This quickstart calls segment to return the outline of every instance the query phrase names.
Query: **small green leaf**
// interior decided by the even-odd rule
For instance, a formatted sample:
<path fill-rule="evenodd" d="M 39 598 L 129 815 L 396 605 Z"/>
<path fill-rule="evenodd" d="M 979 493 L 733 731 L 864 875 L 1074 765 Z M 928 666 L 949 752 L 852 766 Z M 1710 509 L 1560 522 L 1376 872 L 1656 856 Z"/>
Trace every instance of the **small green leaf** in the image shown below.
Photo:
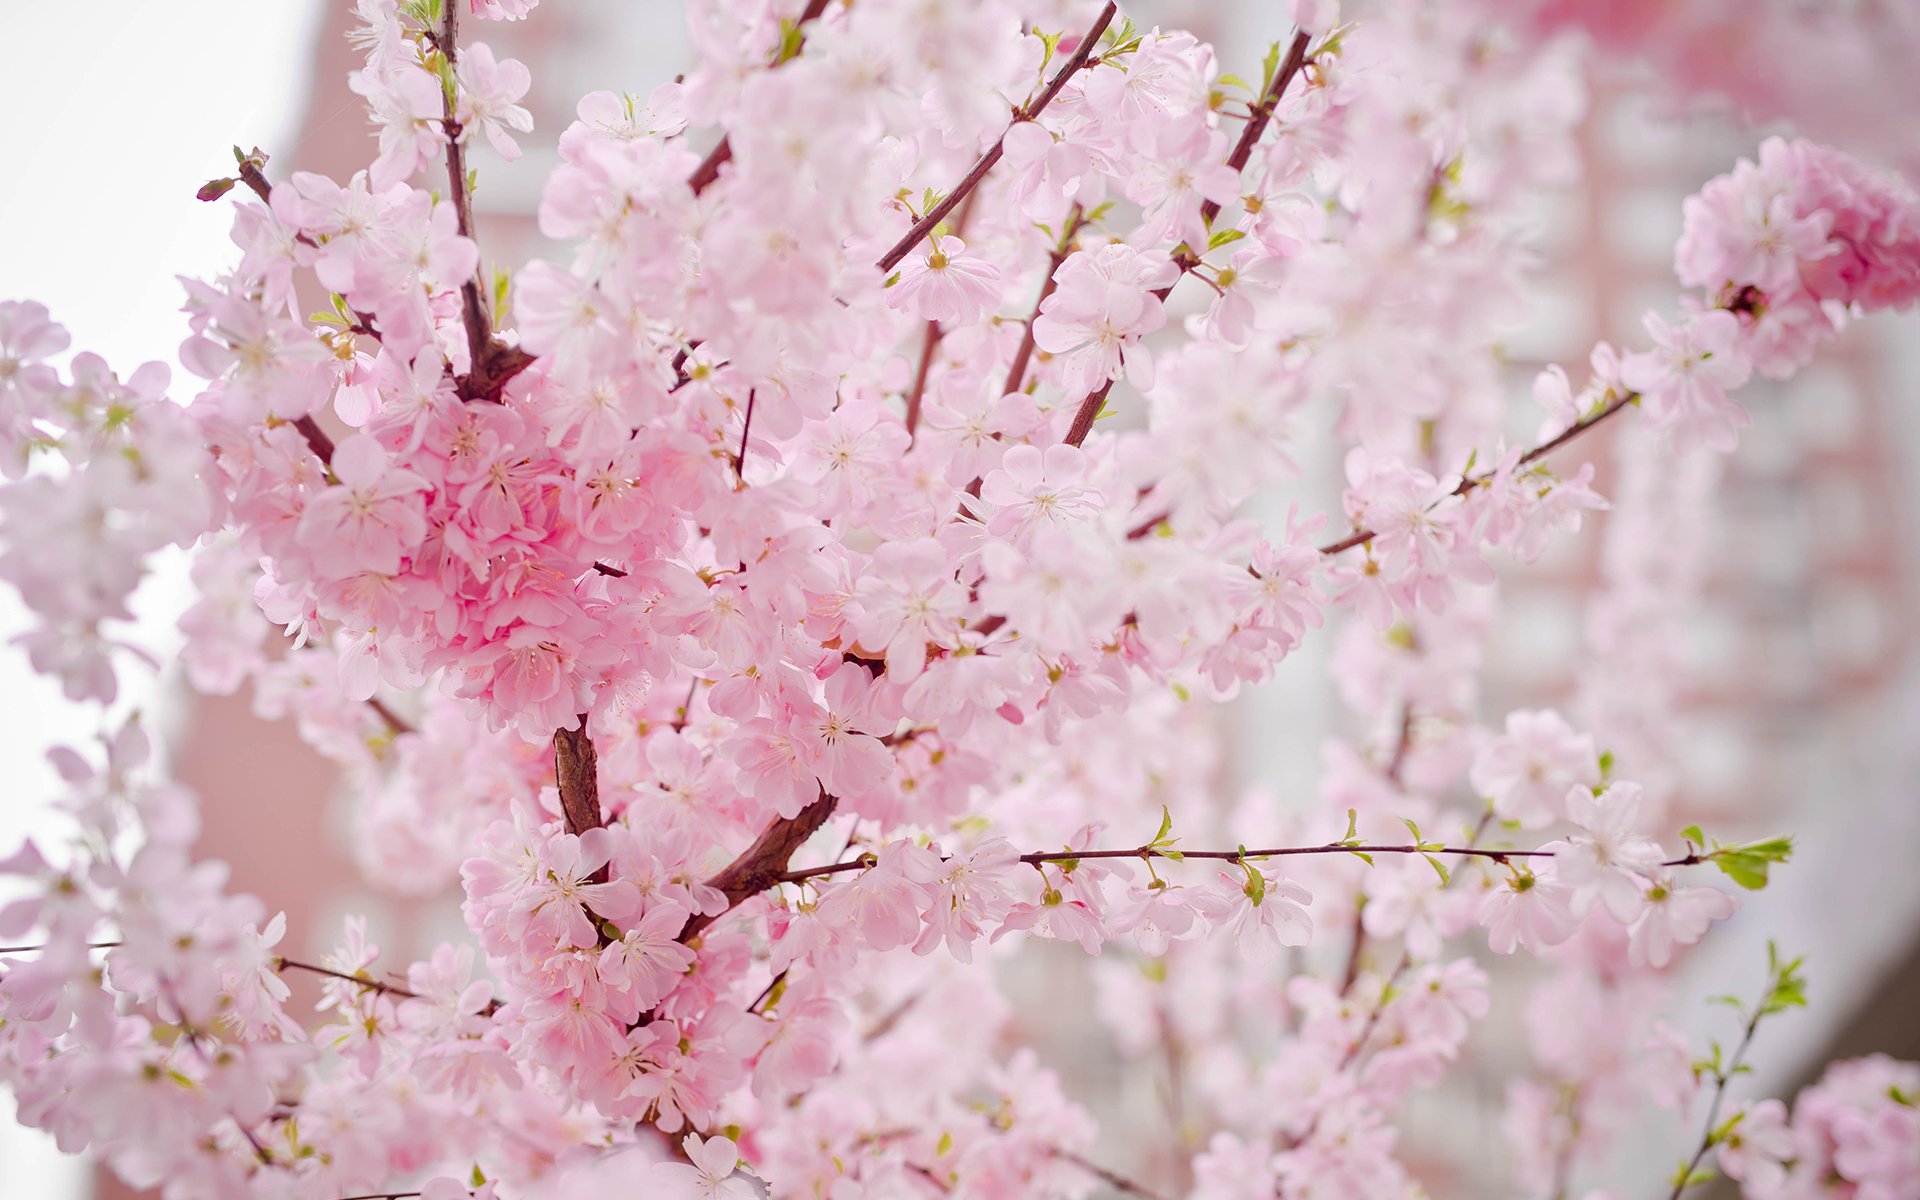
<path fill-rule="evenodd" d="M 1266 881 L 1262 872 L 1245 860 L 1245 847 L 1241 845 L 1239 863 L 1247 877 L 1247 882 L 1243 890 L 1255 907 L 1260 906 L 1264 901 L 1266 890 Z"/>
<path fill-rule="evenodd" d="M 1347 828 L 1342 840 L 1342 844 L 1349 844 L 1357 842 L 1357 809 L 1349 808 L 1347 812 L 1348 818 Z"/>
<path fill-rule="evenodd" d="M 1428 853 L 1423 853 L 1423 857 L 1436 872 L 1440 879 L 1443 887 L 1450 886 L 1450 875 L 1447 869 L 1435 855 Z"/>
<path fill-rule="evenodd" d="M 1695 824 L 1686 827 L 1681 831 L 1681 835 L 1684 839 L 1697 845 L 1705 845 L 1707 840 L 1699 825 Z"/>
<path fill-rule="evenodd" d="M 1778 837 L 1742 845 L 1717 847 L 1709 856 L 1718 868 L 1738 885 L 1751 890 L 1763 889 L 1768 881 L 1768 871 L 1771 864 L 1788 862 L 1792 851 L 1792 840 L 1788 837 Z"/>
<path fill-rule="evenodd" d="M 936 1158 L 946 1156 L 954 1147 L 954 1138 L 950 1132 L 943 1132 L 936 1146 Z"/>
<path fill-rule="evenodd" d="M 1163 803 L 1162 808 L 1162 820 L 1156 833 L 1150 842 L 1149 846 L 1159 846 L 1167 837 L 1173 826 L 1173 822 L 1168 807 Z"/>
<path fill-rule="evenodd" d="M 1209 251 L 1242 239 L 1247 235 L 1241 229 L 1219 229 L 1210 236 L 1207 247 Z"/>

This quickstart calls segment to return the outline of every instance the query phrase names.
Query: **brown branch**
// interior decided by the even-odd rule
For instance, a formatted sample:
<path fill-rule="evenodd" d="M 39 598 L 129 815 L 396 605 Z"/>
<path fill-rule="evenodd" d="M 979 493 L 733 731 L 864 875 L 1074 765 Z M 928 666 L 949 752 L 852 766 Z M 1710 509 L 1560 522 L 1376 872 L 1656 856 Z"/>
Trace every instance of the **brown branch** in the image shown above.
<path fill-rule="evenodd" d="M 251 157 L 242 160 L 237 178 L 248 186 L 262 202 L 270 205 L 272 186 L 260 168 L 267 157 L 256 149 Z M 352 332 L 377 338 L 380 336 L 373 316 L 358 309 L 349 309 L 355 319 L 351 328 Z M 304 232 L 297 232 L 293 235 L 297 241 L 309 246 L 317 246 L 316 242 Z"/>
<path fill-rule="evenodd" d="M 719 168 L 732 158 L 732 150 L 729 137 L 724 135 L 720 141 L 698 165 L 689 177 L 688 184 L 694 194 L 698 195 L 717 180 Z M 810 0 L 793 26 L 796 35 L 808 23 L 817 18 L 824 12 L 830 0 Z M 773 63 L 769 64 L 770 69 L 777 68 L 798 54 L 800 47 L 804 46 L 804 36 L 790 54 L 786 52 L 784 45 Z"/>
<path fill-rule="evenodd" d="M 1305 63 L 1309 40 L 1308 32 L 1297 31 L 1284 59 L 1264 94 L 1252 110 L 1250 117 L 1227 161 L 1227 165 L 1238 174 L 1243 170 L 1293 77 L 1301 71 Z M 1223 207 L 1217 202 L 1208 199 L 1201 207 L 1202 223 L 1209 229 Z"/>
<path fill-rule="evenodd" d="M 1171 861 L 1194 859 L 1247 862 L 1277 857 L 1344 853 L 1360 855 L 1394 853 L 1480 857 L 1502 863 L 1514 858 L 1553 857 L 1555 852 L 1547 850 L 1484 849 L 1469 847 L 1329 843 L 1320 845 L 1224 850 L 1162 850 L 1154 847 L 1096 850 L 1071 850 L 1024 853 L 1017 860 L 1028 865 L 1106 859 L 1161 859 Z M 774 883 L 796 883 L 817 877 L 864 869 L 872 865 L 869 857 L 779 874 Z M 1697 855 L 1662 865 L 1685 865 L 1702 860 Z"/>
<path fill-rule="evenodd" d="M 1115 15 L 1117 5 L 1109 0 L 1072 55 L 1059 69 L 1033 101 L 1015 110 L 1006 132 L 978 159 L 952 191 L 920 218 L 875 264 L 881 272 L 889 273 L 981 182 L 1003 154 L 1005 135 L 1016 125 L 1035 120 L 1076 72 L 1088 65 L 1093 49 Z"/>
<path fill-rule="evenodd" d="M 705 882 L 726 896 L 729 910 L 748 898 L 783 882 L 790 858 L 832 815 L 838 799 L 821 790 L 819 797 L 794 817 L 777 819 L 767 827 L 747 850 Z M 690 941 L 717 918 L 699 913 L 690 920 L 680 936 L 682 942 Z"/>
<path fill-rule="evenodd" d="M 382 720 L 395 736 L 414 732 L 413 726 L 398 715 L 383 701 L 376 697 L 369 697 L 365 702 Z"/>
<path fill-rule="evenodd" d="M 324 466 L 330 468 L 335 445 L 331 438 L 317 423 L 311 415 L 296 418 L 292 423 Z"/>
<path fill-rule="evenodd" d="M 1768 997 L 1764 995 L 1757 1002 L 1744 1027 L 1743 1035 L 1725 1069 L 1716 1069 L 1716 1084 L 1706 1117 L 1703 1134 L 1695 1152 L 1676 1176 L 1668 1200 L 1678 1200 L 1688 1187 L 1706 1154 L 1719 1142 L 1718 1131 L 1719 1113 L 1723 1104 L 1728 1084 L 1745 1069 L 1744 1062 L 1754 1040 L 1760 1020 L 1768 1013 Z M 1777 976 L 1769 976 L 1768 993 L 1772 992 Z"/>
<path fill-rule="evenodd" d="M 1034 322 L 1046 300 L 1053 294 L 1057 285 L 1056 275 L 1060 267 L 1075 249 L 1074 237 L 1088 222 L 1083 209 L 1076 203 L 1070 210 L 1066 229 L 1049 261 L 1043 285 L 1032 311 L 1023 323 L 1024 327 L 1023 336 L 1012 361 L 1001 394 L 1005 395 L 1019 391 L 1023 386 L 1025 373 L 1034 348 Z"/>
<path fill-rule="evenodd" d="M 484 281 L 477 264 L 475 276 L 461 284 L 463 322 L 469 350 L 468 374 L 456 380 L 457 390 L 464 401 L 498 402 L 507 383 L 535 361 L 534 356 L 519 348 L 502 343 L 494 335 L 491 314 L 485 298 Z M 444 88 L 442 132 L 446 140 L 448 180 L 458 234 L 477 243 L 463 140 L 465 131 L 456 114 L 457 83 Z M 443 19 L 433 39 L 451 75 L 457 64 L 457 0 L 442 0 Z"/>
<path fill-rule="evenodd" d="M 1530 449 L 1517 460 L 1516 467 L 1528 465 L 1572 441 L 1639 400 L 1639 393 L 1630 391 L 1615 397 L 1593 415 L 1578 421 L 1554 437 Z M 1362 528 L 1347 536 L 1319 547 L 1322 555 L 1334 555 L 1370 542 L 1378 536 L 1375 530 Z M 1451 498 L 1465 495 L 1490 481 L 1496 472 L 1492 470 L 1464 477 L 1456 487 L 1427 507 L 1429 512 Z"/>
<path fill-rule="evenodd" d="M 1298 31 L 1284 60 L 1275 73 L 1227 160 L 1227 165 L 1237 173 L 1242 171 L 1287 87 L 1304 66 L 1309 39 L 1306 31 Z M 1090 433 L 1113 385 L 1109 380 L 1081 400 L 1065 442 L 1078 447 Z M 1179 279 L 1200 265 L 1202 250 L 1182 246 L 1172 260 L 1178 271 L 1174 281 L 1155 291 L 1154 296 L 1164 304 Z M 1201 208 L 1202 222 L 1209 228 L 1222 208 L 1217 202 L 1206 201 Z"/>
<path fill-rule="evenodd" d="M 748 451 L 750 430 L 755 404 L 757 389 L 750 388 L 748 401 L 743 420 L 743 428 L 739 452 L 734 456 L 733 464 L 739 484 L 745 486 L 744 465 Z"/>
<path fill-rule="evenodd" d="M 568 833 L 576 835 L 604 825 L 597 778 L 597 756 L 594 744 L 587 732 L 587 714 L 580 714 L 578 728 L 556 730 L 553 740 L 555 751 L 556 783 Z M 591 878 L 594 883 L 606 882 L 607 870 L 604 866 Z"/>
<path fill-rule="evenodd" d="M 442 132 L 446 142 L 446 161 L 451 203 L 454 207 L 458 235 L 474 241 L 474 225 L 463 141 L 464 130 L 456 115 L 458 84 L 450 81 L 443 89 L 443 113 Z M 469 351 L 469 379 L 482 372 L 492 337 L 491 322 L 481 290 L 477 264 L 475 277 L 462 283 L 463 320 Z M 459 5 L 455 0 L 442 0 L 442 24 L 435 41 L 451 81 L 457 65 L 457 16 Z"/>
<path fill-rule="evenodd" d="M 1102 409 L 1113 385 L 1113 380 L 1109 379 L 1097 389 L 1086 396 L 1076 410 L 1074 419 L 1064 440 L 1067 445 L 1080 446 L 1089 434 Z"/>
<path fill-rule="evenodd" d="M 1075 1153 L 1054 1147 L 1051 1151 L 1053 1156 L 1090 1174 L 1111 1188 L 1123 1194 L 1142 1198 L 1142 1200 L 1163 1200 L 1160 1194 L 1140 1183 Z"/>
<path fill-rule="evenodd" d="M 907 397 L 905 415 L 905 428 L 911 445 L 920 417 L 923 397 L 933 360 L 944 335 L 942 328 L 938 322 L 928 321 L 926 326 L 914 379 Z"/>
<path fill-rule="evenodd" d="M 349 974 L 321 966 L 280 957 L 273 960 L 276 971 L 295 969 L 357 985 L 366 990 L 408 998 L 417 998 L 418 994 L 403 986 L 386 983 L 359 975 Z"/>

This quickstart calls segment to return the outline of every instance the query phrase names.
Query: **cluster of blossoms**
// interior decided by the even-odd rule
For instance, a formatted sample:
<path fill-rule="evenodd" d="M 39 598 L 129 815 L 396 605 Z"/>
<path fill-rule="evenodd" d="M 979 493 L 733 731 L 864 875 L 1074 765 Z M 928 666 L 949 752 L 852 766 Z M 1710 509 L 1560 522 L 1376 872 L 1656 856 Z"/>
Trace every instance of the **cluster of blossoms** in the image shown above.
<path fill-rule="evenodd" d="M 1746 415 L 1728 395 L 1754 371 L 1784 379 L 1854 316 L 1920 299 L 1920 198 L 1834 149 L 1776 140 L 1690 201 L 1677 262 L 1692 296 L 1639 353 L 1599 346 L 1581 391 L 1556 366 L 1538 375 L 1539 443 L 1507 445 L 1498 350 L 1530 253 L 1523 202 L 1567 177 L 1580 99 L 1572 46 L 1535 49 L 1477 33 L 1496 6 L 1403 4 L 1338 27 L 1330 4 L 1300 2 L 1255 84 L 1221 71 L 1210 46 L 1082 2 L 1044 20 L 1018 3 L 752 2 L 695 9 L 696 70 L 650 93 L 581 99 L 538 211 L 559 256 L 485 281 L 468 201 L 468 146 L 517 154 L 529 73 L 460 34 L 453 0 L 359 0 L 354 79 L 378 130 L 378 158 L 345 183 L 240 157 L 232 273 L 189 283 L 183 363 L 206 383 L 183 409 L 153 366 L 123 384 L 87 354 L 53 368 L 67 338 L 38 305 L 0 304 L 0 569 L 40 620 L 28 650 L 76 699 L 111 701 L 117 644 L 103 633 L 160 547 L 198 542 L 183 664 L 200 691 L 239 690 L 347 768 L 367 873 L 414 894 L 460 886 L 471 939 L 390 971 L 359 925 L 319 964 L 279 954 L 286 921 L 190 856 L 196 807 L 146 770 L 137 726 L 110 739 L 103 766 L 57 751 L 76 823 L 70 846 L 6 861 L 29 895 L 0 913 L 0 938 L 44 941 L 0 966 L 0 1071 L 30 1121 L 168 1195 L 538 1197 L 623 1189 L 670 1197 L 754 1195 L 740 1159 L 780 1197 L 1087 1196 L 1102 1180 L 1094 1117 L 1042 1056 L 994 972 L 1024 941 L 1069 940 L 1099 958 L 1097 1012 L 1123 1058 L 1176 1063 L 1173 1175 L 1196 1200 L 1416 1196 L 1395 1121 L 1411 1095 L 1441 1085 L 1493 998 L 1463 935 L 1560 964 L 1529 1009 L 1536 1070 L 1508 1098 L 1522 1189 L 1556 1195 L 1646 1089 L 1683 1101 L 1686 1049 L 1660 1021 L 1661 970 L 1736 908 L 1711 872 L 1757 887 L 1788 846 L 1679 835 L 1652 712 L 1597 687 L 1584 727 L 1544 709 L 1481 720 L 1476 669 L 1497 614 L 1496 562 L 1532 561 L 1606 505 L 1590 465 L 1562 475 L 1549 452 L 1629 409 L 1678 461 L 1731 449 Z M 1328 624 L 1338 693 L 1363 733 L 1327 742 L 1319 788 L 1299 805 L 1206 803 L 1221 773 L 1201 704 L 1261 681 Z M 1347 449 L 1340 515 L 1258 522 L 1249 502 L 1295 475 L 1302 425 L 1322 410 Z M 1892 1176 L 1907 1116 L 1802 1118 L 1846 1179 Z M 1632 546 L 1609 559 L 1614 613 L 1667 614 L 1690 575 Z M 1596 631 L 1601 656 L 1638 666 L 1661 653 L 1648 618 Z M 290 1012 L 289 971 L 322 980 L 318 1029 Z M 472 0 L 480 18 L 526 17 L 531 0 Z M 1779 1142 L 1759 1109 L 1734 1154 Z"/>
<path fill-rule="evenodd" d="M 1735 1111 L 1719 1145 L 1718 1158 L 1723 1173 L 1740 1182 L 1752 1200 L 1809 1200 L 1834 1194 L 1841 1188 L 1858 1200 L 1892 1200 L 1910 1193 L 1920 1175 L 1920 1067 L 1878 1055 L 1832 1065 L 1819 1082 L 1798 1094 L 1791 1111 L 1778 1100 L 1763 1100 Z"/>

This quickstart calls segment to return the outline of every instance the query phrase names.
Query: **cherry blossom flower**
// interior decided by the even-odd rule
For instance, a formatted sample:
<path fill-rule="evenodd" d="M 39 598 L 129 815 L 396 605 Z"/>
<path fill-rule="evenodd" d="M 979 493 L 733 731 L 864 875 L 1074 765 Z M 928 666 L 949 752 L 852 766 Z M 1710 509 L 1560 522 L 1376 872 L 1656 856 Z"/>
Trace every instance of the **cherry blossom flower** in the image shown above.
<path fill-rule="evenodd" d="M 1785 1164 L 1797 1155 L 1796 1139 L 1788 1126 L 1787 1108 L 1780 1101 L 1769 1099 L 1735 1109 L 1726 1117 L 1731 1126 L 1717 1147 L 1718 1163 L 1726 1175 L 1757 1192 L 1764 1193 L 1778 1187 L 1786 1178 Z"/>
<path fill-rule="evenodd" d="M 524 64 L 512 59 L 497 60 L 487 44 L 475 42 L 462 47 L 455 69 L 461 101 L 459 116 L 464 130 L 479 128 L 502 159 L 510 161 L 519 158 L 520 150 L 510 132 L 529 133 L 533 127 L 532 115 L 518 103 L 531 87 L 531 76 Z"/>
<path fill-rule="evenodd" d="M 1508 714 L 1505 733 L 1489 741 L 1474 758 L 1470 774 L 1473 787 L 1491 801 L 1495 814 L 1537 829 L 1560 816 L 1570 787 L 1589 787 L 1599 782 L 1599 759 L 1591 736 L 1577 733 L 1555 712 L 1543 710 L 1523 710 Z"/>
<path fill-rule="evenodd" d="M 1078 447 L 1059 443 L 1044 449 L 1025 444 L 1008 447 L 998 468 L 985 474 L 980 492 L 981 499 L 997 507 L 986 525 L 990 534 L 1023 543 L 1037 526 L 1070 524 L 1097 512 L 1102 503 L 1098 490 L 1081 484 L 1087 472 L 1085 455 Z"/>
<path fill-rule="evenodd" d="M 1312 922 L 1306 906 L 1312 902 L 1312 894 L 1302 885 L 1248 866 L 1243 878 L 1223 870 L 1196 900 L 1197 909 L 1227 933 L 1244 961 L 1257 964 L 1273 961 L 1283 946 L 1305 946 L 1312 938 Z"/>
<path fill-rule="evenodd" d="M 1571 911 L 1569 889 L 1549 872 L 1513 869 L 1506 880 L 1488 891 L 1480 906 L 1479 921 L 1488 931 L 1490 949 L 1499 954 L 1511 954 L 1518 948 L 1534 954 L 1563 942 L 1573 934 L 1576 923 Z"/>
<path fill-rule="evenodd" d="M 999 295 L 999 271 L 993 264 L 967 252 L 966 244 L 958 237 L 937 235 L 929 238 L 927 254 L 910 256 L 901 269 L 899 280 L 888 292 L 888 304 L 923 320 L 950 323 L 971 323 L 995 305 Z"/>
<path fill-rule="evenodd" d="M 1745 411 L 1727 397 L 1727 390 L 1746 382 L 1752 367 L 1738 344 L 1740 331 L 1737 319 L 1728 312 L 1712 311 L 1693 315 L 1679 326 L 1671 325 L 1654 313 L 1647 316 L 1646 327 L 1658 350 L 1625 356 L 1621 369 L 1623 383 L 1639 392 L 1652 426 L 1671 429 L 1680 449 L 1700 446 L 1727 453 L 1736 445 L 1738 431 L 1749 423 Z"/>
<path fill-rule="evenodd" d="M 1597 794 L 1590 787 L 1576 786 L 1568 791 L 1564 805 L 1569 819 L 1583 830 L 1583 834 L 1542 847 L 1555 850 L 1555 872 L 1572 891 L 1571 906 L 1575 916 L 1583 918 L 1597 901 L 1619 922 L 1630 925 L 1643 907 L 1644 877 L 1660 865 L 1663 857 L 1659 846 L 1639 835 L 1639 816 L 1642 788 L 1632 783 L 1618 783 Z"/>
<path fill-rule="evenodd" d="M 1678 884 L 1670 870 L 1652 874 L 1644 894 L 1645 906 L 1631 928 L 1630 953 L 1635 962 L 1657 968 L 1666 966 L 1672 959 L 1674 949 L 1698 942 L 1713 922 L 1731 917 L 1738 905 L 1730 894 L 1711 887 Z"/>
<path fill-rule="evenodd" d="M 649 1171 L 649 1182 L 665 1200 L 751 1200 L 760 1193 L 750 1180 L 736 1174 L 739 1158 L 738 1148 L 732 1140 L 722 1135 L 705 1139 L 696 1133 L 687 1135 L 681 1145 L 690 1163 L 661 1162 Z"/>
<path fill-rule="evenodd" d="M 1138 339 L 1165 324 L 1164 307 L 1152 290 L 1173 282 L 1173 267 L 1163 260 L 1156 262 L 1122 243 L 1071 256 L 1054 275 L 1055 289 L 1042 304 L 1032 326 L 1035 344 L 1058 360 L 1063 388 L 1084 393 L 1125 374 L 1140 388 L 1153 385 L 1152 357 Z"/>

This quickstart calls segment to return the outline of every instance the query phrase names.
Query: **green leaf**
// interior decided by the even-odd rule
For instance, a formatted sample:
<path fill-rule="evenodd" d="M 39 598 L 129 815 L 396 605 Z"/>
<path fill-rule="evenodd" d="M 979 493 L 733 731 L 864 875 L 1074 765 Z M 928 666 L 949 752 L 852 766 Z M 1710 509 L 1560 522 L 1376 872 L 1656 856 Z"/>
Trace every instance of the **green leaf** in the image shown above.
<path fill-rule="evenodd" d="M 1806 1007 L 1806 981 L 1799 971 L 1805 960 L 1802 956 L 1789 961 L 1781 961 L 1774 943 L 1769 942 L 1771 977 L 1769 991 L 1762 1003 L 1761 1011 L 1762 1015 L 1781 1012 L 1791 1008 Z"/>
<path fill-rule="evenodd" d="M 1281 50 L 1279 42 L 1275 41 L 1271 44 L 1262 64 L 1262 79 L 1260 94 L 1264 96 L 1276 73 L 1281 59 Z"/>
<path fill-rule="evenodd" d="M 1063 31 L 1050 34 L 1040 33 L 1036 28 L 1035 33 L 1042 39 L 1044 50 L 1043 59 L 1039 67 L 1040 74 L 1044 77 L 1047 68 L 1056 55 L 1058 46 L 1064 35 Z"/>
<path fill-rule="evenodd" d="M 487 1182 L 486 1178 L 476 1162 L 472 1167 L 470 1175 L 471 1187 L 475 1189 L 485 1188 Z"/>
<path fill-rule="evenodd" d="M 1422 837 L 1418 826 L 1412 819 L 1402 817 L 1402 822 L 1408 829 L 1416 846 L 1422 844 Z"/>
<path fill-rule="evenodd" d="M 1763 889 L 1767 885 L 1769 866 L 1775 863 L 1786 863 L 1792 854 L 1792 841 L 1790 837 L 1778 837 L 1742 845 L 1718 847 L 1709 856 L 1719 869 L 1741 887 L 1753 890 Z"/>
<path fill-rule="evenodd" d="M 1423 853 L 1423 857 L 1436 872 L 1440 879 L 1443 887 L 1450 886 L 1450 875 L 1448 870 L 1436 856 L 1432 854 Z"/>
<path fill-rule="evenodd" d="M 1177 862 L 1184 861 L 1185 856 L 1183 852 L 1168 848 L 1161 848 L 1158 852 L 1161 857 Z"/>
<path fill-rule="evenodd" d="M 1349 844 L 1357 842 L 1357 809 L 1349 808 L 1347 812 L 1348 818 L 1347 828 L 1342 840 L 1342 844 Z"/>
<path fill-rule="evenodd" d="M 1747 1114 L 1743 1111 L 1734 1114 L 1715 1128 L 1708 1132 L 1707 1139 L 1709 1145 L 1717 1145 L 1724 1141 L 1741 1122 Z"/>
<path fill-rule="evenodd" d="M 1170 810 L 1164 803 L 1162 809 L 1162 820 L 1156 833 L 1148 845 L 1156 847 L 1166 840 L 1173 826 Z"/>
<path fill-rule="evenodd" d="M 936 1158 L 946 1156 L 954 1147 L 954 1138 L 950 1132 L 943 1132 L 936 1146 Z"/>
<path fill-rule="evenodd" d="M 1222 229 L 1216 231 L 1210 236 L 1207 247 L 1209 251 L 1242 239 L 1247 235 L 1239 229 Z"/>
<path fill-rule="evenodd" d="M 789 18 L 783 18 L 781 22 L 781 42 L 772 65 L 778 66 L 797 56 L 801 51 L 804 40 L 804 33 L 800 25 Z"/>
<path fill-rule="evenodd" d="M 1247 877 L 1247 882 L 1243 890 L 1254 906 L 1258 907 L 1263 903 L 1266 891 L 1266 883 L 1263 873 L 1245 860 L 1245 847 L 1241 845 L 1239 863 Z"/>
<path fill-rule="evenodd" d="M 1681 835 L 1684 839 L 1697 845 L 1705 845 L 1707 840 L 1699 825 L 1695 824 L 1686 827 L 1681 831 Z"/>

